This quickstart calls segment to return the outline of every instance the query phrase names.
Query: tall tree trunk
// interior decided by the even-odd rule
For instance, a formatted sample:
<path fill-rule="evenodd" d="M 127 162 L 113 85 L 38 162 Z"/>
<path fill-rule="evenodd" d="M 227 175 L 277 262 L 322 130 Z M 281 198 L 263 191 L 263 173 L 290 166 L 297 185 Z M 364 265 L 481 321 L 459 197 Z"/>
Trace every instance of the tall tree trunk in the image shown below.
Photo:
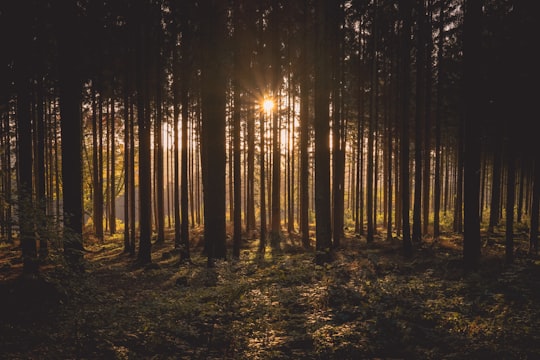
<path fill-rule="evenodd" d="M 129 141 L 129 146 L 130 150 L 129 155 L 129 159 L 130 167 L 128 168 L 130 180 L 129 185 L 129 197 L 131 200 L 129 204 L 130 231 L 130 247 L 129 252 L 131 256 L 135 256 L 136 238 L 136 213 L 135 168 L 135 130 L 134 107 L 134 102 L 130 100 L 129 123 L 129 130 L 130 134 Z"/>
<path fill-rule="evenodd" d="M 115 110 L 115 101 L 113 96 L 111 99 L 111 107 L 110 116 L 111 120 L 110 141 L 110 176 L 109 183 L 110 199 L 109 226 L 110 234 L 113 235 L 116 233 L 116 206 L 115 202 L 116 198 L 116 182 L 115 178 L 116 168 L 116 144 L 115 135 L 116 131 Z"/>
<path fill-rule="evenodd" d="M 375 10 L 375 20 L 373 23 L 373 45 L 371 62 L 371 86 L 370 113 L 368 127 L 367 167 L 366 196 L 366 205 L 367 227 L 366 239 L 368 243 L 373 242 L 374 238 L 375 226 L 374 221 L 375 215 L 374 210 L 375 206 L 374 199 L 374 163 L 375 151 L 374 141 L 375 123 L 377 95 L 377 85 L 378 80 L 377 69 L 378 31 L 377 16 L 378 12 L 377 5 L 377 1 L 374 2 Z"/>
<path fill-rule="evenodd" d="M 180 99 L 182 107 L 181 148 L 181 186 L 180 199 L 181 221 L 181 242 L 180 246 L 181 252 L 180 256 L 185 261 L 190 261 L 190 244 L 189 223 L 188 214 L 189 216 L 188 175 L 188 149 L 189 145 L 188 138 L 189 106 L 189 89 L 191 81 L 192 60 L 190 54 L 192 50 L 192 36 L 190 28 L 185 17 L 182 26 L 182 35 L 181 52 L 182 56 L 181 63 L 180 77 L 182 81 L 180 85 Z"/>
<path fill-rule="evenodd" d="M 203 131 L 202 152 L 204 156 L 203 161 L 207 165 L 203 166 L 204 206 L 204 233 L 205 239 L 208 243 L 208 265 L 213 266 L 214 259 L 222 259 L 226 257 L 225 234 L 225 166 L 226 160 L 225 137 L 225 128 L 226 82 L 224 70 L 225 52 L 224 45 L 226 30 L 226 11 L 225 4 L 218 0 L 205 0 L 200 3 L 203 16 L 201 25 L 202 55 L 202 85 L 201 89 L 202 99 Z"/>
<path fill-rule="evenodd" d="M 139 152 L 139 209 L 140 213 L 139 218 L 139 247 L 137 257 L 138 263 L 142 265 L 151 263 L 152 212 L 152 196 L 151 181 L 152 177 L 151 162 L 151 130 L 150 111 L 147 70 L 149 63 L 146 53 L 148 52 L 149 48 L 147 33 L 150 30 L 146 21 L 141 19 L 140 31 L 137 46 L 137 69 L 136 73 L 137 91 L 137 109 Z M 149 10 L 144 7 L 139 7 L 139 18 Z"/>
<path fill-rule="evenodd" d="M 159 58 L 156 62 L 156 74 L 157 80 L 155 89 L 156 93 L 155 100 L 156 114 L 154 126 L 154 137 L 155 141 L 154 146 L 156 155 L 154 160 L 156 175 L 156 181 L 155 185 L 156 191 L 156 220 L 157 234 L 156 243 L 160 244 L 164 242 L 165 238 L 164 228 L 165 224 L 164 218 L 165 214 L 164 203 L 164 190 L 165 186 L 164 181 L 164 160 L 163 135 L 162 126 L 163 122 L 162 115 L 162 96 L 161 92 L 162 82 L 162 72 L 160 68 L 160 61 Z M 158 51 L 158 56 L 160 55 Z"/>
<path fill-rule="evenodd" d="M 38 209 L 38 221 L 39 247 L 39 257 L 45 259 L 48 255 L 47 214 L 46 202 L 47 202 L 46 196 L 45 157 L 46 152 L 45 145 L 45 125 L 44 102 L 44 97 L 43 78 L 41 74 L 37 82 L 37 99 L 36 134 L 36 173 L 35 177 L 36 199 Z"/>
<path fill-rule="evenodd" d="M 331 260 L 331 212 L 330 189 L 330 151 L 329 104 L 329 61 L 328 54 L 329 50 L 328 35 L 328 15 L 329 11 L 327 2 L 323 0 L 316 0 L 315 13 L 316 54 L 315 59 L 315 202 L 316 224 L 316 263 L 321 264 Z"/>
<path fill-rule="evenodd" d="M 423 149 L 423 144 L 422 133 L 424 128 L 425 114 L 425 80 L 426 74 L 425 63 L 426 51 L 425 28 L 425 17 L 424 0 L 417 0 L 418 25 L 417 38 L 416 75 L 416 103 L 415 122 L 414 126 L 415 132 L 415 143 L 414 180 L 414 197 L 413 222 L 412 241 L 418 243 L 422 241 L 421 213 L 422 201 L 422 162 L 424 157 L 422 153 Z"/>
<path fill-rule="evenodd" d="M 410 256 L 412 253 L 412 244 L 410 232 L 410 222 L 409 218 L 410 204 L 409 177 L 409 116 L 410 112 L 409 108 L 410 90 L 410 49 L 412 0 L 405 0 L 400 3 L 400 10 L 403 21 L 403 25 L 401 43 L 401 69 L 400 73 L 401 105 L 400 109 L 401 121 L 401 128 L 400 151 L 401 155 L 400 162 L 401 199 L 403 240 L 403 248 L 405 256 Z"/>
<path fill-rule="evenodd" d="M 254 174 L 255 166 L 255 123 L 253 114 L 253 110 L 250 106 L 248 113 L 247 130 L 247 188 L 246 211 L 246 230 L 249 232 L 255 230 L 255 225 L 256 221 L 255 216 L 255 191 L 254 193 L 255 184 L 254 180 L 255 178 Z"/>
<path fill-rule="evenodd" d="M 539 142 L 536 142 L 536 154 L 534 158 L 534 167 L 533 180 L 532 200 L 530 216 L 529 245 L 530 244 L 529 250 L 531 254 L 538 255 L 538 238 L 539 226 L 540 182 L 540 146 L 538 146 Z"/>
<path fill-rule="evenodd" d="M 343 25 L 343 15 L 341 5 L 341 1 L 336 1 L 331 8 L 332 14 L 330 23 L 331 29 L 329 30 L 332 41 L 331 52 L 334 75 L 332 83 L 333 102 L 332 111 L 332 134 L 333 138 L 332 145 L 332 187 L 333 209 L 332 213 L 333 247 L 339 247 L 341 238 L 343 235 L 344 211 L 344 193 L 345 159 L 344 122 L 343 113 L 342 84 L 344 83 L 343 74 L 343 35 L 341 29 Z"/>
<path fill-rule="evenodd" d="M 465 131 L 464 196 L 464 231 L 463 252 L 465 271 L 473 271 L 477 269 L 480 256 L 480 245 L 479 197 L 480 181 L 480 134 L 482 116 L 479 95 L 481 91 L 481 73 L 482 65 L 481 61 L 482 7 L 483 2 L 479 0 L 467 0 L 465 6 L 463 55 L 464 59 Z"/>
<path fill-rule="evenodd" d="M 39 267 L 37 256 L 37 252 L 36 239 L 34 233 L 33 202 L 32 189 L 33 177 L 32 170 L 33 166 L 32 153 L 32 131 L 30 74 L 31 64 L 29 59 L 31 54 L 27 47 L 29 46 L 31 34 L 26 30 L 21 30 L 24 37 L 17 49 L 16 67 L 17 115 L 17 150 L 18 178 L 17 188 L 18 194 L 18 208 L 19 236 L 23 262 L 23 274 L 34 275 L 38 273 Z"/>
<path fill-rule="evenodd" d="M 441 187 L 441 159 L 442 155 L 441 150 L 441 133 L 442 113 L 443 87 L 442 80 L 443 68 L 442 64 L 444 51 L 444 11 L 446 3 L 446 0 L 442 0 L 439 15 L 439 36 L 438 41 L 437 64 L 438 68 L 437 73 L 437 89 L 436 108 L 435 131 L 435 149 L 434 190 L 434 205 L 433 236 L 434 240 L 438 240 L 440 236 Z"/>
<path fill-rule="evenodd" d="M 99 180 L 99 157 L 98 153 L 100 146 L 98 140 L 98 123 L 97 104 L 95 87 L 93 85 L 92 90 L 92 137 L 93 141 L 92 152 L 92 160 L 93 166 L 92 170 L 93 180 L 93 219 L 95 236 L 97 237 L 99 241 L 103 241 L 103 223 L 102 219 L 103 215 L 103 194 L 100 186 L 101 184 Z"/>
<path fill-rule="evenodd" d="M 241 88 L 241 79 L 242 69 L 245 64 L 243 58 L 245 54 L 243 51 L 242 42 L 244 35 L 244 30 L 241 20 L 241 13 L 242 9 L 239 1 L 235 1 L 234 6 L 234 54 L 233 105 L 233 174 L 234 183 L 233 196 L 234 209 L 233 212 L 233 257 L 239 260 L 242 231 L 242 200 L 241 191 L 242 187 L 241 176 L 241 111 L 242 107 Z"/>
<path fill-rule="evenodd" d="M 129 77 L 125 75 L 124 82 L 124 92 L 123 96 L 124 102 L 124 111 L 123 115 L 124 121 L 124 159 L 123 157 L 124 165 L 124 202 L 123 206 L 124 210 L 124 253 L 129 253 L 130 247 L 130 223 L 135 220 L 129 218 L 129 203 L 135 200 L 130 197 L 129 189 L 130 175 L 129 169 L 131 165 L 130 162 L 130 152 L 133 151 L 130 146 L 130 135 L 129 112 L 130 103 L 129 98 L 127 82 Z"/>
<path fill-rule="evenodd" d="M 493 162 L 491 178 L 492 178 L 491 190 L 490 213 L 488 228 L 488 233 L 493 234 L 495 227 L 498 225 L 500 216 L 500 203 L 501 193 L 500 195 L 501 187 L 501 177 L 502 155 L 502 146 L 499 145 L 502 143 L 502 136 L 501 132 L 498 128 L 499 126 L 498 121 L 495 121 L 494 128 L 495 126 L 495 136 L 494 145 Z"/>
<path fill-rule="evenodd" d="M 279 33 L 280 21 L 279 5 L 277 0 L 272 0 L 272 10 L 269 22 L 271 57 L 271 89 L 274 105 L 272 109 L 272 172 L 271 205 L 271 247 L 275 250 L 279 250 L 281 239 L 281 140 L 281 122 L 279 109 L 280 107 L 280 83 L 281 73 L 280 40 Z"/>
<path fill-rule="evenodd" d="M 266 245 L 267 230 L 266 217 L 266 189 L 265 185 L 266 181 L 265 170 L 265 111 L 261 109 L 260 116 L 260 180 L 260 233 L 259 246 L 258 251 L 261 256 L 265 253 Z"/>
<path fill-rule="evenodd" d="M 429 226 L 430 203 L 431 193 L 430 195 L 431 173 L 431 141 L 432 135 L 431 131 L 432 103 L 432 69 L 433 71 L 432 62 L 433 43 L 432 30 L 432 0 L 428 0 L 428 14 L 422 5 L 423 12 L 421 15 L 424 19 L 422 23 L 424 28 L 423 30 L 425 46 L 425 88 L 424 92 L 425 96 L 424 129 L 423 142 L 424 147 L 423 150 L 423 178 L 422 183 L 423 187 L 422 192 L 423 197 L 422 200 L 422 235 L 427 235 Z"/>
<path fill-rule="evenodd" d="M 308 152 L 309 130 L 309 57 L 307 53 L 308 49 L 307 42 L 309 34 L 307 28 L 310 16 L 307 4 L 309 0 L 304 0 L 304 30 L 302 34 L 304 40 L 301 55 L 301 61 L 303 65 L 300 70 L 300 162 L 300 172 L 299 176 L 300 194 L 300 231 L 302 239 L 302 244 L 305 249 L 310 248 L 309 225 L 309 156 Z"/>
<path fill-rule="evenodd" d="M 180 115 L 180 109 L 181 93 L 180 93 L 182 77 L 181 72 L 182 71 L 181 62 L 182 45 L 184 45 L 184 39 L 182 39 L 181 45 L 175 45 L 172 50 L 172 85 L 173 107 L 173 186 L 174 229 L 174 247 L 181 250 L 181 222 L 180 218 L 181 214 L 180 203 L 180 168 L 179 164 L 180 158 L 179 147 L 180 133 L 179 129 Z M 175 31 L 172 36 L 176 43 L 178 41 L 178 34 L 175 27 Z M 173 8 L 173 12 L 178 10 Z"/>
<path fill-rule="evenodd" d="M 514 237 L 513 233 L 514 227 L 515 198 L 516 186 L 516 174 L 515 147 L 512 136 L 511 135 L 507 152 L 507 165 L 508 169 L 506 189 L 506 224 L 505 228 L 506 232 L 505 237 L 505 253 L 506 263 L 509 264 L 513 263 L 514 259 Z"/>
<path fill-rule="evenodd" d="M 60 97 L 62 172 L 62 184 L 64 223 L 64 256 L 71 269 L 82 270 L 83 249 L 82 228 L 83 212 L 82 189 L 82 137 L 81 124 L 82 120 L 81 109 L 81 84 L 78 66 L 81 60 L 79 56 L 79 44 L 77 16 L 77 4 L 65 2 L 66 7 L 59 11 L 60 19 L 59 38 L 59 80 Z"/>

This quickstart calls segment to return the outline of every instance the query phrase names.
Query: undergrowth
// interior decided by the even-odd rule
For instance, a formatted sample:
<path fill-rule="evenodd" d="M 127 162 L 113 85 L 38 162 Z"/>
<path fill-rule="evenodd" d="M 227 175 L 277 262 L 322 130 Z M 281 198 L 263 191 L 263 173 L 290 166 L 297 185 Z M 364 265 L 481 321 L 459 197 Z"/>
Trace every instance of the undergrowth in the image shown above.
<path fill-rule="evenodd" d="M 322 266 L 314 264 L 312 252 L 304 252 L 290 244 L 278 253 L 268 252 L 264 259 L 255 255 L 256 241 L 247 240 L 239 260 L 219 261 L 214 268 L 206 268 L 206 260 L 198 249 L 194 249 L 191 262 L 180 262 L 176 253 L 167 242 L 153 250 L 154 266 L 143 268 L 134 266 L 134 259 L 122 252 L 122 242 L 116 239 L 88 247 L 87 270 L 83 275 L 70 273 L 61 266 L 49 267 L 32 286 L 13 278 L 0 282 L 2 292 L 0 307 L 0 352 L 4 359 L 358 359 L 535 359 L 540 358 L 539 301 L 540 263 L 522 251 L 527 245 L 523 239 L 517 242 L 516 261 L 513 265 L 503 264 L 504 254 L 497 240 L 483 251 L 481 268 L 477 273 L 463 274 L 459 239 L 448 237 L 439 242 L 417 245 L 413 258 L 403 259 L 399 242 L 378 241 L 369 245 L 362 240 L 350 236 L 335 254 L 333 263 Z"/>

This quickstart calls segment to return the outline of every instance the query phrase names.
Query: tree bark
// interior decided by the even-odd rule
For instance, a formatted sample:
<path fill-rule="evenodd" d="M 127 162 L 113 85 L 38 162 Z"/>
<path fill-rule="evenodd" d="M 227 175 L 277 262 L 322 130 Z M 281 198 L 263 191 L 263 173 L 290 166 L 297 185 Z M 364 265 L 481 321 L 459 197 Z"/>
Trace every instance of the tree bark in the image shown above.
<path fill-rule="evenodd" d="M 316 262 L 320 264 L 331 261 L 331 237 L 332 233 L 331 228 L 330 174 L 330 151 L 329 102 L 329 66 L 328 21 L 327 16 L 329 11 L 327 2 L 323 0 L 317 0 L 315 7 L 316 30 L 315 85 L 315 202 L 316 224 Z"/>
<path fill-rule="evenodd" d="M 466 0 L 464 24 L 464 47 L 463 51 L 464 65 L 465 125 L 464 160 L 464 230 L 463 253 L 465 271 L 477 271 L 480 256 L 480 231 L 479 208 L 480 172 L 480 127 L 482 117 L 480 101 L 478 97 L 481 92 L 481 62 L 482 4 L 482 0 Z"/>

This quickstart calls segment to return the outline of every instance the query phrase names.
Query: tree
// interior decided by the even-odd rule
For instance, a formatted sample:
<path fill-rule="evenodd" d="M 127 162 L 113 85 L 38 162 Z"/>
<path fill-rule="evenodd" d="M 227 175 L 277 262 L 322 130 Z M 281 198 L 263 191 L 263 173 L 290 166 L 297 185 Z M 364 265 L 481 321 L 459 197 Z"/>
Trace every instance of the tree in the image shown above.
<path fill-rule="evenodd" d="M 463 253 L 465 271 L 477 271 L 481 248 L 480 235 L 479 202 L 480 180 L 480 134 L 482 114 L 481 107 L 481 102 L 478 97 L 481 92 L 481 70 L 482 66 L 481 59 L 482 7 L 482 0 L 467 0 L 465 9 L 463 43 L 464 66 L 463 70 L 465 114 L 464 167 L 464 230 Z"/>
<path fill-rule="evenodd" d="M 204 212 L 204 236 L 208 246 L 208 265 L 213 266 L 214 259 L 224 259 L 226 255 L 225 238 L 225 161 L 226 157 L 225 142 L 225 116 L 226 90 L 224 37 L 227 32 L 225 22 L 227 11 L 224 2 L 217 0 L 205 0 L 200 3 L 201 18 L 200 31 L 202 51 L 201 84 L 202 116 L 202 133 L 203 173 Z"/>
<path fill-rule="evenodd" d="M 241 188 L 242 183 L 241 176 L 241 151 L 240 147 L 241 143 L 241 125 L 242 93 L 241 86 L 242 70 L 246 64 L 244 60 L 246 54 L 243 50 L 242 44 L 245 32 L 242 22 L 242 5 L 241 1 L 235 1 L 234 14 L 234 74 L 233 83 L 234 81 L 233 96 L 233 149 L 234 157 L 233 161 L 234 171 L 234 216 L 233 221 L 234 225 L 233 236 L 233 257 L 237 259 L 240 257 L 240 250 L 242 231 L 242 205 Z"/>
<path fill-rule="evenodd" d="M 31 89 L 30 85 L 32 64 L 31 42 L 32 37 L 31 26 L 23 15 L 24 11 L 22 7 L 15 10 L 18 17 L 18 30 L 20 38 L 16 48 L 15 61 L 17 101 L 17 138 L 18 144 L 17 151 L 18 173 L 18 203 L 19 237 L 23 260 L 23 273 L 28 275 L 37 274 L 39 266 L 37 259 L 37 250 L 34 232 L 33 203 L 32 189 L 33 177 L 32 168 L 33 164 L 32 155 Z"/>
<path fill-rule="evenodd" d="M 378 22 L 376 19 L 378 11 L 377 6 L 377 1 L 374 2 L 375 19 L 373 22 L 373 44 L 371 62 L 371 87 L 370 110 L 368 126 L 368 145 L 367 149 L 366 196 L 366 205 L 367 227 L 366 240 L 369 243 L 374 241 L 374 233 L 376 232 L 375 213 L 374 189 L 375 185 L 374 179 L 375 175 L 374 162 L 375 152 L 374 137 L 377 113 L 376 108 L 378 85 L 378 71 L 377 54 Z"/>
<path fill-rule="evenodd" d="M 333 104 L 332 109 L 332 199 L 333 247 L 339 247 L 341 238 L 343 235 L 344 211 L 344 188 L 345 166 L 345 121 L 343 113 L 343 90 L 341 85 L 344 81 L 344 66 L 343 61 L 344 43 L 342 26 L 344 21 L 344 16 L 341 1 L 335 1 L 331 7 L 330 25 L 331 49 L 331 57 L 332 67 L 334 72 L 331 86 Z"/>
<path fill-rule="evenodd" d="M 103 241 L 103 198 L 102 183 L 100 175 L 102 164 L 102 160 L 101 143 L 98 139 L 98 116 L 96 94 L 96 89 L 94 85 L 91 90 L 92 98 L 92 137 L 93 141 L 92 152 L 92 165 L 93 163 L 92 171 L 93 179 L 92 183 L 93 189 L 93 220 L 95 236 L 101 241 Z M 103 120 L 99 119 L 99 123 Z"/>
<path fill-rule="evenodd" d="M 529 242 L 530 246 L 529 249 L 530 253 L 537 255 L 538 253 L 538 242 L 539 220 L 540 187 L 540 149 L 537 149 L 534 164 L 533 186 L 532 195 L 533 197 L 531 207 L 531 217 L 529 237 Z"/>
<path fill-rule="evenodd" d="M 188 214 L 188 160 L 188 132 L 189 110 L 189 90 L 191 82 L 192 60 L 190 54 L 192 50 L 192 34 L 190 28 L 190 23 L 187 14 L 193 13 L 189 7 L 182 12 L 184 17 L 181 22 L 182 27 L 181 62 L 180 76 L 182 80 L 180 92 L 180 98 L 182 109 L 182 121 L 181 134 L 182 138 L 181 153 L 181 190 L 180 195 L 181 199 L 180 203 L 181 211 L 181 258 L 184 260 L 190 260 L 190 240 Z"/>
<path fill-rule="evenodd" d="M 266 191 L 265 160 L 265 111 L 263 108 L 260 112 L 260 149 L 260 180 L 259 178 L 260 186 L 260 234 L 258 251 L 260 256 L 264 255 L 266 247 L 267 227 L 266 216 Z"/>
<path fill-rule="evenodd" d="M 441 130 L 443 98 L 442 89 L 443 75 L 443 68 L 442 64 L 444 49 L 444 10 L 446 6 L 446 1 L 444 0 L 440 3 L 439 16 L 439 32 L 437 58 L 438 69 L 437 72 L 437 83 L 435 131 L 435 146 L 434 193 L 434 205 L 433 236 L 434 240 L 438 240 L 440 235 L 440 219 L 441 197 Z"/>
<path fill-rule="evenodd" d="M 79 65 L 81 61 L 80 55 L 79 28 L 77 4 L 67 1 L 61 1 L 61 6 L 58 10 L 58 26 L 57 30 L 59 47 L 59 93 L 61 124 L 62 178 L 62 184 L 64 223 L 64 256 L 71 269 L 82 270 L 83 251 L 82 232 L 83 207 L 82 203 L 82 179 L 81 106 L 81 75 Z"/>
<path fill-rule="evenodd" d="M 401 41 L 400 91 L 401 101 L 400 111 L 401 125 L 400 131 L 401 135 L 400 140 L 400 180 L 403 240 L 403 248 L 405 256 L 410 256 L 412 252 L 412 242 L 410 236 L 410 225 L 409 216 L 410 202 L 409 179 L 409 104 L 410 82 L 410 52 L 411 22 L 411 15 L 412 7 L 411 0 L 405 0 L 400 3 L 400 11 L 403 22 Z"/>
<path fill-rule="evenodd" d="M 110 167 L 109 190 L 109 195 L 110 201 L 109 208 L 109 226 L 110 234 L 112 235 L 116 233 L 116 206 L 115 202 L 116 198 L 116 153 L 116 143 L 115 132 L 116 128 L 115 109 L 116 106 L 114 96 L 111 96 L 110 103 L 111 101 L 110 108 Z"/>
<path fill-rule="evenodd" d="M 139 201 L 140 207 L 139 224 L 139 247 L 137 257 L 137 261 L 142 265 L 151 263 L 152 212 L 151 201 L 152 197 L 151 178 L 151 146 L 150 142 L 151 128 L 148 77 L 146 69 L 149 64 L 147 53 L 149 49 L 149 36 L 148 32 L 151 31 L 146 16 L 148 12 L 148 7 L 140 3 L 136 10 L 135 18 L 140 24 L 136 47 L 137 62 L 136 67 L 137 112 L 139 147 Z"/>
<path fill-rule="evenodd" d="M 331 213 L 330 190 L 330 149 L 329 138 L 330 134 L 329 123 L 329 53 L 328 30 L 328 18 L 329 10 L 327 2 L 323 0 L 316 0 L 315 11 L 315 32 L 316 36 L 315 63 L 315 116 L 314 120 L 315 140 L 315 202 L 316 224 L 316 263 L 321 264 L 331 260 Z"/>
<path fill-rule="evenodd" d="M 300 185 L 300 231 L 302 238 L 302 244 L 304 248 L 310 248 L 309 225 L 309 217 L 308 213 L 309 205 L 309 156 L 308 152 L 309 132 L 309 63 L 310 56 L 308 56 L 308 24 L 310 24 L 310 12 L 308 6 L 308 0 L 304 0 L 303 28 L 302 37 L 303 38 L 300 61 L 302 65 L 300 68 L 300 142 L 300 173 L 299 177 Z"/>
<path fill-rule="evenodd" d="M 414 147 L 414 195 L 413 224 L 412 241 L 419 243 L 422 239 L 421 213 L 422 201 L 422 163 L 424 159 L 428 154 L 423 154 L 422 132 L 424 128 L 425 116 L 425 106 L 426 64 L 425 13 L 424 0 L 416 0 L 418 18 L 417 41 L 416 72 L 416 104 L 414 130 L 415 130 Z"/>
<path fill-rule="evenodd" d="M 271 55 L 271 88 L 275 104 L 272 108 L 272 187 L 271 195 L 272 197 L 271 206 L 271 245 L 273 249 L 278 250 L 280 246 L 281 230 L 281 140 L 281 124 L 279 110 L 279 101 L 281 80 L 281 66 L 280 43 L 279 31 L 280 25 L 279 18 L 280 20 L 279 4 L 277 0 L 272 0 L 272 9 L 269 21 Z"/>

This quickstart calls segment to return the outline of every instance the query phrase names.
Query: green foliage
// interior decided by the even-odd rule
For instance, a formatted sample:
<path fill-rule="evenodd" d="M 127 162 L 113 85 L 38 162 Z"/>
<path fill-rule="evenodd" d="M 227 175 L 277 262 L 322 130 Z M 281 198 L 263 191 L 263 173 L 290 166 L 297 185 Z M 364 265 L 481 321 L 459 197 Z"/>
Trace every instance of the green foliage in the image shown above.
<path fill-rule="evenodd" d="M 122 242 L 107 239 L 103 245 L 95 245 L 87 255 L 88 271 L 83 277 L 60 268 L 48 273 L 48 278 L 58 291 L 62 305 L 30 327 L 16 321 L 0 324 L 0 340 L 9 346 L 8 359 L 44 356 L 51 358 L 100 358 L 133 359 L 151 358 L 262 359 L 327 359 L 402 358 L 435 359 L 498 358 L 517 359 L 534 358 L 540 355 L 540 335 L 535 325 L 540 312 L 537 306 L 540 266 L 529 259 L 517 257 L 513 267 L 486 258 L 482 271 L 465 276 L 459 269 L 460 251 L 448 245 L 451 239 L 443 239 L 437 247 L 429 244 L 417 249 L 414 258 L 403 260 L 398 245 L 381 242 L 368 246 L 355 239 L 345 239 L 344 247 L 330 264 L 315 265 L 312 253 L 292 252 L 268 253 L 265 258 L 257 258 L 255 249 L 243 250 L 238 261 L 217 261 L 213 268 L 207 268 L 205 256 L 192 252 L 192 262 L 180 264 L 176 255 L 164 246 L 154 252 L 155 266 L 143 268 L 133 266 L 132 259 L 123 254 Z M 32 342 L 23 344 L 21 340 L 32 337 Z M 515 245 L 526 246 L 525 238 Z M 160 257 L 160 251 L 174 256 Z"/>

